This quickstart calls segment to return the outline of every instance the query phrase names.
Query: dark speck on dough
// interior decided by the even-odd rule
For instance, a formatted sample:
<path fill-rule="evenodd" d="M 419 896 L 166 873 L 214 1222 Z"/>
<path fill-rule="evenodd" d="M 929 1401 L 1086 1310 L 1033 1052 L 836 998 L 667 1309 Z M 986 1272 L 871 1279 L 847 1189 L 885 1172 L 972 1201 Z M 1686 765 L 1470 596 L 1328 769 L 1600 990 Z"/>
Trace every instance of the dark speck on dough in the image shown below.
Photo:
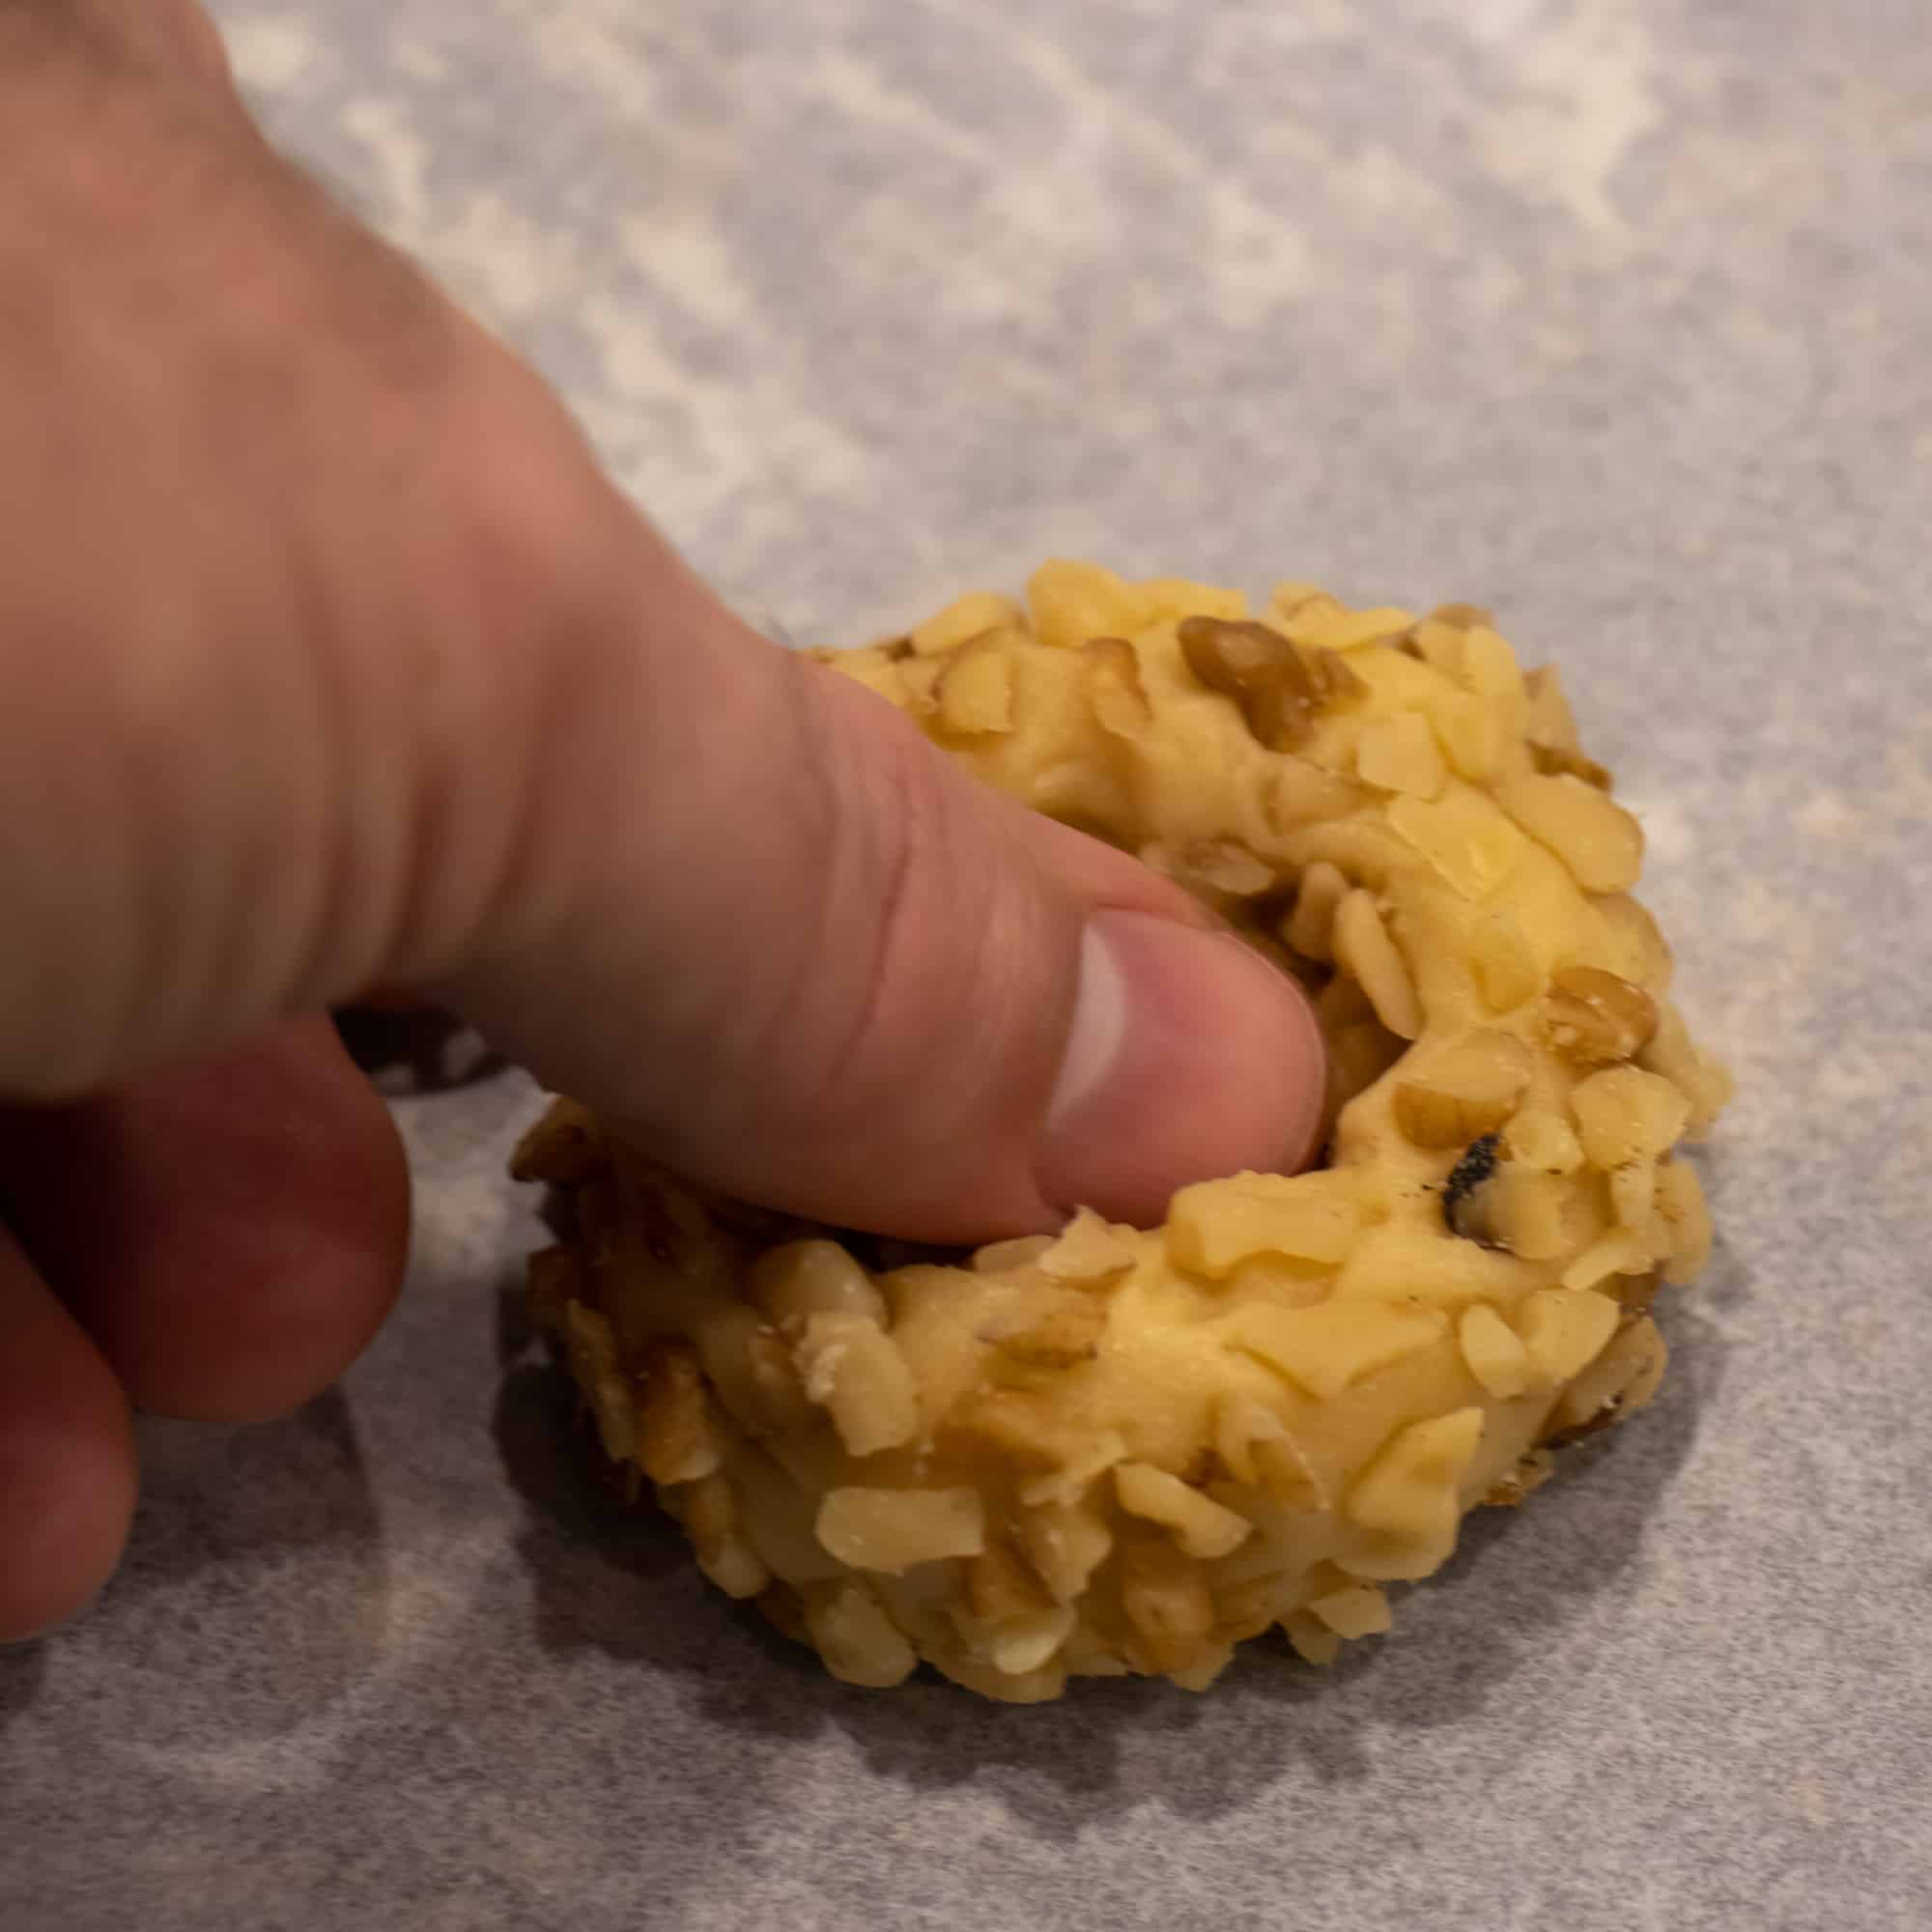
<path fill-rule="evenodd" d="M 1486 1246 L 1496 1245 L 1462 1225 L 1461 1211 L 1477 1190 L 1494 1176 L 1498 1164 L 1500 1136 L 1492 1132 L 1475 1140 L 1461 1156 L 1444 1184 L 1443 1207 L 1445 1219 L 1452 1232 L 1466 1238 L 1476 1239 Z"/>

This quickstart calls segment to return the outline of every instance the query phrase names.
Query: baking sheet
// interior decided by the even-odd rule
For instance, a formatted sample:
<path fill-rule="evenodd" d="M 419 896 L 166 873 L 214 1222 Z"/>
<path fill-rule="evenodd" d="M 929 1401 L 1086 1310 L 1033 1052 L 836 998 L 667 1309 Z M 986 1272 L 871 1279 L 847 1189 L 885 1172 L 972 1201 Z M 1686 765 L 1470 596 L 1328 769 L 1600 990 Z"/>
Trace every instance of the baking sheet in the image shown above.
<path fill-rule="evenodd" d="M 407 1928 L 1360 1928 L 1903 1932 L 1932 1923 L 1932 1318 L 1926 1265 L 1932 760 L 1932 52 L 1915 6 L 1709 8 L 1695 0 L 1314 0 L 1292 7 L 919 0 L 469 1 L 223 7 L 244 79 L 280 134 L 440 270 L 560 382 L 619 473 L 728 592 L 803 639 L 858 639 L 965 584 L 1014 581 L 1049 551 L 1247 582 L 1316 576 L 1358 601 L 1479 598 L 1531 655 L 1559 654 L 1590 736 L 1647 822 L 1648 898 L 1680 948 L 1685 1002 L 1744 1086 L 1704 1170 L 1724 1233 L 1710 1275 L 1664 1314 L 1677 1364 L 1656 1409 L 1567 1466 L 1524 1513 L 1480 1518 L 1448 1572 L 1402 1596 L 1395 1634 L 1320 1674 L 1259 1642 L 1205 1699 L 1159 1685 L 1087 1683 L 1057 1707 L 998 1710 L 941 1684 L 848 1690 L 699 1585 L 666 1528 L 586 1486 L 560 1387 L 528 1346 L 512 1291 L 534 1224 L 501 1167 L 534 1096 L 516 1073 L 397 1099 L 421 1181 L 413 1279 L 400 1314 L 343 1386 L 286 1422 L 245 1431 L 148 1426 L 146 1498 L 128 1567 L 90 1619 L 0 1660 L 0 1927 Z"/>

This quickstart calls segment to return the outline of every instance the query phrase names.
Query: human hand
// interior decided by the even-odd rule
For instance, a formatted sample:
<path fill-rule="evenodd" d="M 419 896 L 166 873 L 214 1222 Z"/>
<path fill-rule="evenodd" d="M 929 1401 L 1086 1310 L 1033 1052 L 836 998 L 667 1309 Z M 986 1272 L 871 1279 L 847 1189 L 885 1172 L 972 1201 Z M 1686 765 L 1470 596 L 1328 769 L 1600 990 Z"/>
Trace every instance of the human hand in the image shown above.
<path fill-rule="evenodd" d="M 377 982 L 423 988 L 683 1170 L 750 1199 L 902 1236 L 964 1240 L 1040 1228 L 1076 1201 L 1147 1221 L 1186 1179 L 1305 1158 L 1320 1111 L 1321 1044 L 1305 1002 L 1182 895 L 1131 861 L 975 786 L 883 703 L 737 624 L 603 477 L 560 406 L 527 369 L 269 150 L 233 93 L 213 28 L 186 0 L 0 10 L 0 901 L 11 913 L 0 992 L 0 1637 L 32 1633 L 86 1602 L 118 1559 L 136 1490 L 130 1409 L 236 1420 L 281 1412 L 327 1384 L 369 1338 L 396 1291 L 407 1226 L 407 1176 L 387 1116 L 337 1046 L 323 1010 Z"/>

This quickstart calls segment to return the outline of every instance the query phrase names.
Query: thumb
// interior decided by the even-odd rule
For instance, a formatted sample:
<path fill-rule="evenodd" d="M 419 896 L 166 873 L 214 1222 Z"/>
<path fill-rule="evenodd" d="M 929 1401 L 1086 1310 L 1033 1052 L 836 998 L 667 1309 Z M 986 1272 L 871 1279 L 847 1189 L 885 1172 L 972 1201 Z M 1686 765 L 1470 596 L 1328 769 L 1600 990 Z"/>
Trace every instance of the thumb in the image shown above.
<path fill-rule="evenodd" d="M 656 1154 L 729 1191 L 831 1220 L 940 1240 L 1039 1228 L 1075 1204 L 1144 1223 L 1158 1218 L 1176 1185 L 1242 1168 L 1297 1165 L 1312 1150 L 1323 1087 L 1321 1035 L 1299 991 L 1176 888 L 1119 852 L 1032 813 L 970 778 L 870 692 L 749 634 L 642 532 L 631 607 L 641 615 L 569 722 L 570 755 L 544 759 L 559 789 L 535 813 L 551 839 L 540 920 L 499 907 L 498 923 L 531 934 L 508 949 L 485 941 L 441 990 L 551 1082 L 612 1113 Z"/>
<path fill-rule="evenodd" d="M 978 788 L 881 702 L 737 625 L 604 479 L 563 410 L 531 374 L 236 126 L 77 61 L 61 86 L 0 88 L 0 147 L 24 156 L 0 233 L 15 304 L 0 316 L 0 500 L 11 541 L 0 582 L 0 901 L 14 923 L 0 956 L 0 1095 L 48 1101 L 94 1091 L 384 981 L 436 988 L 549 1082 L 592 1102 L 693 1176 L 796 1211 L 909 1236 L 952 1239 L 1037 1227 L 1074 1202 L 1151 1220 L 1175 1185 L 1208 1174 L 1298 1160 L 1312 1136 L 1321 1084 L 1320 1037 L 1298 992 L 1135 863 Z M 153 184 L 137 210 L 118 189 L 129 178 Z"/>

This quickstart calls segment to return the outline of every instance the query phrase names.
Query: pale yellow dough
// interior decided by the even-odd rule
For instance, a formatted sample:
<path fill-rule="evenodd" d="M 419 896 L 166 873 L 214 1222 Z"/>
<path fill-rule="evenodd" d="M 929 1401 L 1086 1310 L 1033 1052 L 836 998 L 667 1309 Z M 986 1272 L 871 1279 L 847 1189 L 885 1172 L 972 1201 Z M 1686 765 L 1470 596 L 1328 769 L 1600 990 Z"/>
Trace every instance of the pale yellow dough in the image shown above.
<path fill-rule="evenodd" d="M 532 1259 L 532 1307 L 558 1333 L 610 1456 L 681 1520 L 708 1577 L 760 1605 L 850 1683 L 887 1687 L 926 1662 L 965 1687 L 1011 1702 L 1057 1697 L 1071 1675 L 1159 1674 L 1204 1689 L 1240 1641 L 1276 1626 L 1313 1662 L 1390 1625 L 1385 1584 L 1435 1571 L 1474 1504 L 1520 1501 L 1548 1471 L 1548 1444 L 1627 1414 L 1655 1391 L 1665 1351 L 1646 1310 L 1661 1281 L 1688 1282 L 1707 1256 L 1711 1230 L 1694 1170 L 1672 1151 L 1709 1126 L 1729 1088 L 1669 1004 L 1670 953 L 1634 899 L 1642 836 L 1581 747 L 1554 672 L 1524 673 L 1485 611 L 1351 611 L 1306 585 L 1283 584 L 1254 620 L 1238 592 L 1055 561 L 1037 573 L 1026 604 L 976 593 L 898 639 L 825 659 L 895 703 L 989 783 L 1141 856 L 1209 900 L 1314 993 L 1334 1064 L 1328 1160 L 1308 1176 L 1242 1175 L 1183 1189 L 1150 1233 L 1079 1214 L 1058 1237 L 998 1243 L 952 1266 L 890 1255 L 709 1198 L 611 1141 L 584 1110 L 560 1101 L 521 1149 L 516 1171 L 573 1197 L 575 1237 Z"/>

